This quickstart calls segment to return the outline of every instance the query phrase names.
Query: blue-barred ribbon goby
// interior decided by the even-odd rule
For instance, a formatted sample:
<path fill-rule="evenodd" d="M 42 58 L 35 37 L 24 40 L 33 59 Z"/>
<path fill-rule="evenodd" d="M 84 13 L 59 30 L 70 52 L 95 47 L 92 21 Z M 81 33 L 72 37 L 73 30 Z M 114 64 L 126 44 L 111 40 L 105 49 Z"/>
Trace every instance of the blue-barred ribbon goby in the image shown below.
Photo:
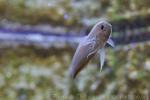
<path fill-rule="evenodd" d="M 101 62 L 100 67 L 101 67 L 100 69 L 101 71 L 104 64 L 105 58 L 105 52 L 104 48 L 106 44 L 107 43 L 113 47 L 115 46 L 113 40 L 111 38 L 112 29 L 112 25 L 106 21 L 101 21 L 99 22 L 95 25 L 94 26 L 88 35 L 83 38 L 80 42 L 73 57 L 71 64 L 69 68 L 69 75 L 73 78 L 75 78 L 79 72 L 83 69 L 92 57 L 98 53 L 100 55 L 99 59 L 100 57 L 100 64 Z"/>

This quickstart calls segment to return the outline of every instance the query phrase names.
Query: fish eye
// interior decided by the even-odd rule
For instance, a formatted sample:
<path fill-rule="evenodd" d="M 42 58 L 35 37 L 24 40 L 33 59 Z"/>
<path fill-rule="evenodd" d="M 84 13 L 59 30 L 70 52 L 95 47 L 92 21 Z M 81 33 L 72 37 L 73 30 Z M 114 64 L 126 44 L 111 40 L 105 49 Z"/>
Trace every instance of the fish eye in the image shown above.
<path fill-rule="evenodd" d="M 104 29 L 104 25 L 101 25 L 101 29 L 103 30 Z"/>

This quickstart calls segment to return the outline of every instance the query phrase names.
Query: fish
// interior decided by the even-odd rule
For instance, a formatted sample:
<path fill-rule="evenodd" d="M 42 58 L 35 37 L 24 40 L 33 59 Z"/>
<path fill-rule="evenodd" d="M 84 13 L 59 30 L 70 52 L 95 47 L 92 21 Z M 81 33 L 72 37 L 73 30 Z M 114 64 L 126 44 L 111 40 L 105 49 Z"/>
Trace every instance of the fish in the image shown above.
<path fill-rule="evenodd" d="M 89 60 L 97 54 L 99 54 L 100 62 L 101 63 L 100 66 L 100 71 L 102 70 L 105 60 L 105 50 L 104 48 L 107 43 L 111 46 L 114 47 L 115 47 L 115 45 L 112 39 L 111 32 L 112 34 L 112 25 L 107 21 L 103 20 L 101 21 L 100 21 L 94 25 L 94 26 L 88 35 L 83 38 L 80 42 L 78 46 L 72 59 L 72 61 L 69 67 L 69 76 L 74 79 L 75 79 L 79 72 L 88 64 Z"/>

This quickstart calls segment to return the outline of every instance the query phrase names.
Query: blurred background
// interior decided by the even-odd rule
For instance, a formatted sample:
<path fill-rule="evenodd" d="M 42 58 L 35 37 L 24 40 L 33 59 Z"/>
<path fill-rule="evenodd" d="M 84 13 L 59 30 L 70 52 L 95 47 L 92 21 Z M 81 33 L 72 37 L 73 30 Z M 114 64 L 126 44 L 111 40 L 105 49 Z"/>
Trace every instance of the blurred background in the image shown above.
<path fill-rule="evenodd" d="M 150 0 L 0 0 L 0 100 L 79 100 L 113 100 L 150 100 L 150 33 Z M 87 35 L 95 23 L 99 21 L 102 18 L 107 18 L 113 26 L 113 31 L 112 36 L 116 44 L 115 48 L 106 47 L 106 61 L 102 71 L 99 70 L 99 61 L 96 56 L 91 60 L 87 66 L 78 76 L 74 81 L 69 78 L 68 73 L 68 68 L 71 61 L 79 40 L 84 36 Z"/>

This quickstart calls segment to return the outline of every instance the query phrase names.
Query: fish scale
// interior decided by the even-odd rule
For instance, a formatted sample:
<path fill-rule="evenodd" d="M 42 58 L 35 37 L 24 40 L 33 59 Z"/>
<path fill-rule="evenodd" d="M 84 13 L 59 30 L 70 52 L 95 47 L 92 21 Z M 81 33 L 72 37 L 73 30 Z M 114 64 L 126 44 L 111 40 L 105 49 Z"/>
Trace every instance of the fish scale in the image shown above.
<path fill-rule="evenodd" d="M 114 44 L 111 38 L 111 34 L 112 28 L 111 24 L 106 21 L 101 21 L 99 22 L 93 27 L 91 31 L 79 44 L 79 45 L 76 50 L 72 60 L 71 64 L 69 68 L 69 74 L 72 78 L 76 78 L 76 77 L 81 70 L 86 66 L 91 58 L 98 53 L 99 53 L 101 65 L 101 71 L 104 64 L 105 58 L 105 52 L 104 47 L 106 43 L 107 43 L 113 47 L 114 47 Z"/>

